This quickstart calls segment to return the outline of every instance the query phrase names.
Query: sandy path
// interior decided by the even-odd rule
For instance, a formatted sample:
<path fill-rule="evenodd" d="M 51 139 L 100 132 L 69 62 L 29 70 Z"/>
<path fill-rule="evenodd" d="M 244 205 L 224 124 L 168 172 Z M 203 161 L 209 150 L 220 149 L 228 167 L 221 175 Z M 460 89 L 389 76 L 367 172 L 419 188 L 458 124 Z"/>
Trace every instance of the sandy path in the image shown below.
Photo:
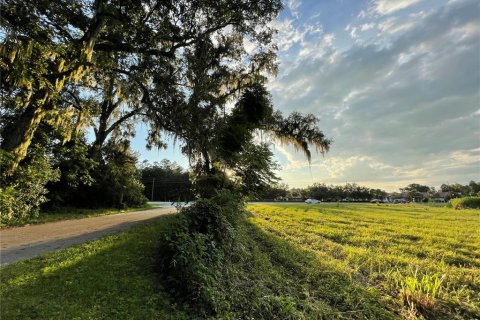
<path fill-rule="evenodd" d="M 21 260 L 28 259 L 44 253 L 53 251 L 91 240 L 97 239 L 108 234 L 125 230 L 135 224 L 153 219 L 177 211 L 173 208 L 160 208 L 150 210 L 110 215 L 63 221 L 6 229 L 0 231 L 0 265 L 6 265 Z"/>

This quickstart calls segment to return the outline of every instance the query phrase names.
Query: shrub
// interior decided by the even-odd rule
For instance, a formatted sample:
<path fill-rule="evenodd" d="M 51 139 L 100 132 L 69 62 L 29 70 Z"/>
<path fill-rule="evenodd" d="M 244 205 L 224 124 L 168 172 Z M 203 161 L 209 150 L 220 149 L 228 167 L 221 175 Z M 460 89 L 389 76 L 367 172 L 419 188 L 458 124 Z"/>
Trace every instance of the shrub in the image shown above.
<path fill-rule="evenodd" d="M 182 301 L 189 302 L 198 314 L 206 315 L 213 314 L 224 299 L 218 287 L 221 279 L 225 263 L 235 244 L 236 232 L 236 226 L 243 214 L 241 202 L 230 191 L 220 191 L 217 196 L 211 199 L 199 199 L 190 207 L 183 208 L 176 221 L 168 233 L 164 235 L 159 252 L 159 271 L 172 295 Z"/>
<path fill-rule="evenodd" d="M 58 170 L 54 170 L 45 156 L 45 151 L 41 148 L 34 147 L 32 152 L 29 156 L 13 174 L 7 176 L 4 172 L 0 179 L 0 220 L 2 224 L 9 224 L 23 221 L 38 215 L 40 205 L 48 200 L 46 196 L 48 192 L 46 185 L 48 182 L 57 180 L 59 176 Z M 8 154 L 2 153 L 2 161 L 8 160 Z"/>
<path fill-rule="evenodd" d="M 480 209 L 480 197 L 464 197 L 462 198 L 457 198 L 450 200 L 449 205 L 451 207 L 455 209 L 466 209 L 470 208 L 475 209 Z"/>

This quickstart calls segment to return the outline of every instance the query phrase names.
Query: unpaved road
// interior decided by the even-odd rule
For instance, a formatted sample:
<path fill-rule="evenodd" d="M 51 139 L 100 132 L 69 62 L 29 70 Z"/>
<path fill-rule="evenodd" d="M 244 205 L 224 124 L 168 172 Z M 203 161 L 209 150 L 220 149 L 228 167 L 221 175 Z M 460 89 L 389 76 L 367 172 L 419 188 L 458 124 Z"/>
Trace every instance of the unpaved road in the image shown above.
<path fill-rule="evenodd" d="M 49 252 L 64 248 L 91 240 L 97 239 L 108 234 L 125 230 L 136 224 L 150 220 L 177 211 L 173 208 L 159 208 L 145 211 L 141 211 L 71 220 L 62 221 L 7 229 L 0 231 L 0 264 L 3 266 L 17 261 L 31 258 L 46 252 Z"/>

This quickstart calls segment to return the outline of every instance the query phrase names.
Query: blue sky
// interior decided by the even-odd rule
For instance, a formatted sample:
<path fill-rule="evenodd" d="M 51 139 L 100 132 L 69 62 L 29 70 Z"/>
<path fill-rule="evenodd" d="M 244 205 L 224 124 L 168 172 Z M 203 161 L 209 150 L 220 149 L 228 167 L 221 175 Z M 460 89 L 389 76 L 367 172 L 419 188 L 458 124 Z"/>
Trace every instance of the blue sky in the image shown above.
<path fill-rule="evenodd" d="M 275 107 L 285 113 L 296 111 L 314 114 L 321 119 L 320 126 L 326 135 L 334 140 L 331 151 L 323 157 L 319 154 L 314 156 L 310 165 L 301 154 L 295 152 L 292 147 L 275 145 L 274 152 L 282 167 L 279 175 L 290 187 L 302 187 L 318 182 L 333 184 L 352 182 L 393 191 L 413 182 L 437 186 L 443 183 L 466 182 L 480 179 L 480 3 L 475 0 L 370 0 L 366 1 L 352 0 L 323 1 L 287 0 L 283 11 L 273 24 L 279 31 L 276 37 L 280 67 L 279 75 L 270 81 L 269 86 Z M 132 146 L 140 153 L 140 159 L 154 161 L 167 158 L 187 167 L 188 161 L 173 144 L 166 150 L 146 151 L 144 147 L 146 125 L 140 126 Z"/>

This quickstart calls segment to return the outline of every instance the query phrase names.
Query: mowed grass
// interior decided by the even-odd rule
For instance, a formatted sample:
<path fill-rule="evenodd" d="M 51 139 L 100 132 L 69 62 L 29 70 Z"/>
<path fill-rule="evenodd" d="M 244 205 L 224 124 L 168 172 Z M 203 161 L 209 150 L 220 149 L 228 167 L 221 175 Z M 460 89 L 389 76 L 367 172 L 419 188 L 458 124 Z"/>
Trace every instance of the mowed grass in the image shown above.
<path fill-rule="evenodd" d="M 480 319 L 480 210 L 457 210 L 417 205 L 333 204 L 307 205 L 303 204 L 251 205 L 247 208 L 253 214 L 248 221 L 266 241 L 276 241 L 275 248 L 290 246 L 291 255 L 283 250 L 283 261 L 301 261 L 290 275 L 297 280 L 297 285 L 303 284 L 306 289 L 305 297 L 318 304 L 325 303 L 343 312 L 339 318 L 358 318 L 370 307 L 378 309 L 377 302 L 388 314 L 383 318 L 470 319 Z M 301 274 L 310 274 L 321 271 L 323 279 L 311 280 Z M 335 314 L 326 312 L 317 318 L 333 318 Z M 348 279 L 347 283 L 337 279 Z M 301 259 L 299 252 L 305 253 Z"/>
<path fill-rule="evenodd" d="M 216 286 L 205 286 L 218 291 L 214 319 L 426 319 L 480 319 L 480 211 L 404 205 L 336 204 L 307 205 L 303 204 L 285 205 L 252 205 L 247 208 L 252 213 L 238 231 L 237 259 L 225 263 Z M 162 233 L 172 228 L 175 216 L 168 216 L 125 232 L 0 268 L 0 319 L 206 319 L 197 315 L 194 308 L 176 302 L 162 285 L 161 276 L 155 272 Z"/>
<path fill-rule="evenodd" d="M 176 310 L 175 304 L 164 291 L 154 271 L 156 262 L 160 233 L 169 227 L 172 217 L 163 217 L 152 223 L 134 227 L 130 231 L 108 236 L 101 239 L 3 267 L 0 270 L 1 277 L 0 292 L 0 319 L 144 319 L 183 319 L 187 317 L 181 312 Z"/>
<path fill-rule="evenodd" d="M 97 216 L 117 214 L 138 211 L 143 211 L 158 208 L 150 204 L 146 204 L 142 206 L 122 209 L 110 208 L 104 208 L 92 209 L 82 208 L 66 207 L 51 211 L 40 212 L 37 217 L 27 217 L 20 220 L 12 221 L 8 224 L 4 224 L 0 223 L 0 229 L 15 227 L 33 224 L 41 224 L 45 223 L 65 220 L 80 219 Z"/>

